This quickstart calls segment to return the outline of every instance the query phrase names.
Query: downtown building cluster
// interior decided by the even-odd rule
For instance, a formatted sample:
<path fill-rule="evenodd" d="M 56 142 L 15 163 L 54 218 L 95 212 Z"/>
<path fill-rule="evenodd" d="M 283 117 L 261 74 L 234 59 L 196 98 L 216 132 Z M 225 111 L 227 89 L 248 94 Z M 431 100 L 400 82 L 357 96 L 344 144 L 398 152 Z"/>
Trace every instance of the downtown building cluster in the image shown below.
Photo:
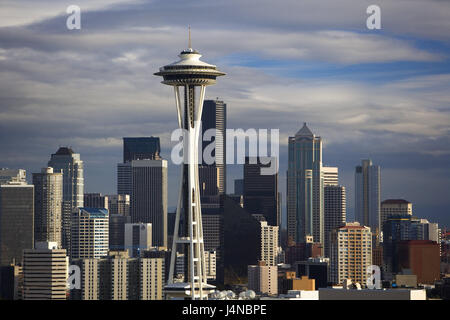
<path fill-rule="evenodd" d="M 218 164 L 199 163 L 199 178 L 207 280 L 218 288 L 238 291 L 253 290 L 261 298 L 333 298 L 337 292 L 343 292 L 354 299 L 352 288 L 366 289 L 369 266 L 379 266 L 382 286 L 390 289 L 403 287 L 413 289 L 429 285 L 447 286 L 439 268 L 448 264 L 448 245 L 438 225 L 414 216 L 411 202 L 400 199 L 381 199 L 381 168 L 366 159 L 355 168 L 355 221 L 347 219 L 347 188 L 339 183 L 339 168 L 323 166 L 322 151 L 322 138 L 313 134 L 305 123 L 293 137 L 289 137 L 286 204 L 286 230 L 282 223 L 282 195 L 279 190 L 277 173 L 269 175 L 261 174 L 261 169 L 280 159 L 274 158 L 246 157 L 241 179 L 235 180 L 234 194 L 226 193 L 226 103 L 218 100 L 205 100 L 202 118 L 202 130 L 216 129 L 219 133 L 215 142 L 215 157 L 221 159 Z M 168 164 L 162 155 L 159 137 L 125 137 L 123 141 L 123 161 L 117 165 L 117 194 L 84 193 L 84 165 L 81 156 L 68 147 L 60 147 L 40 173 L 32 173 L 32 184 L 27 183 L 25 169 L 0 169 L 0 278 L 2 299 L 159 300 L 165 298 L 164 290 L 168 277 L 176 213 L 168 211 Z M 176 253 L 175 279 L 183 283 L 188 264 L 184 253 Z"/>

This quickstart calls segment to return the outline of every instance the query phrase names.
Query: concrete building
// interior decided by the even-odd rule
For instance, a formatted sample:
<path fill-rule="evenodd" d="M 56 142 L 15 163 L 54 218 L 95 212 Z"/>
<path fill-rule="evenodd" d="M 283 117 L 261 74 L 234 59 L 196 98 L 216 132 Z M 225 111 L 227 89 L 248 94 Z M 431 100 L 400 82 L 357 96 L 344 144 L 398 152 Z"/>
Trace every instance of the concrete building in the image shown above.
<path fill-rule="evenodd" d="M 326 166 L 322 167 L 323 176 L 323 180 L 324 186 L 338 186 L 339 184 L 339 176 L 338 172 L 339 172 L 337 167 L 324 167 Z"/>
<path fill-rule="evenodd" d="M 272 226 L 268 225 L 267 221 L 260 221 L 261 229 L 261 256 L 260 260 L 265 262 L 267 266 L 276 266 L 278 263 L 277 259 L 278 253 L 278 244 L 279 238 L 278 240 L 279 233 L 278 235 L 279 227 L 277 226 Z"/>
<path fill-rule="evenodd" d="M 9 266 L 11 263 L 16 264 L 22 264 L 23 249 L 32 249 L 34 246 L 34 185 L 28 185 L 24 182 L 15 182 L 11 181 L 5 184 L 0 185 L 0 266 Z"/>
<path fill-rule="evenodd" d="M 370 227 L 373 235 L 379 234 L 381 229 L 380 220 L 380 201 L 381 190 L 380 171 L 380 167 L 372 164 L 372 160 L 368 159 L 366 160 L 362 160 L 362 165 L 356 166 L 355 173 L 355 211 L 356 221 L 360 223 L 361 225 Z"/>
<path fill-rule="evenodd" d="M 131 166 L 132 181 L 131 204 L 131 215 L 133 223 L 152 223 L 152 243 L 156 246 L 162 246 L 167 247 L 167 160 L 133 160 L 127 164 Z"/>
<path fill-rule="evenodd" d="M 100 193 L 85 193 L 84 196 L 84 207 L 93 208 L 103 208 L 109 210 L 109 197 Z"/>
<path fill-rule="evenodd" d="M 62 245 L 62 212 L 63 190 L 63 177 L 62 173 L 54 173 L 52 167 L 42 168 L 41 173 L 33 173 L 34 197 L 35 206 L 34 221 L 34 233 L 35 241 L 44 242 L 56 242 L 60 249 Z"/>
<path fill-rule="evenodd" d="M 108 195 L 108 208 L 110 215 L 113 215 L 118 214 L 124 216 L 130 216 L 130 195 L 128 194 L 120 194 L 116 195 Z"/>
<path fill-rule="evenodd" d="M 26 183 L 26 170 L 22 169 L 16 169 L 0 168 L 0 184 L 6 184 L 9 182 L 22 182 Z"/>
<path fill-rule="evenodd" d="M 289 137 L 289 157 L 287 177 L 287 219 L 288 237 L 295 242 L 304 242 L 308 235 L 313 236 L 315 242 L 324 243 L 324 189 L 322 163 L 322 139 L 312 133 L 305 122 L 303 126 L 294 137 Z"/>
<path fill-rule="evenodd" d="M 278 173 L 272 175 L 262 174 L 262 169 L 276 165 L 275 163 L 279 159 L 272 157 L 246 157 L 244 167 L 244 193 L 243 197 L 244 203 L 244 209 L 251 214 L 262 214 L 265 218 L 269 225 L 274 226 L 280 225 L 280 214 L 278 184 Z"/>
<path fill-rule="evenodd" d="M 380 215 L 380 219 L 381 231 L 384 224 L 389 217 L 396 215 L 412 215 L 412 203 L 408 201 L 401 199 L 388 199 L 381 202 Z"/>
<path fill-rule="evenodd" d="M 148 250 L 152 247 L 152 223 L 126 223 L 125 226 L 125 248 L 128 252 L 129 257 L 139 257 L 141 251 Z"/>
<path fill-rule="evenodd" d="M 257 265 L 248 265 L 248 289 L 254 291 L 259 294 L 278 295 L 278 281 L 277 266 L 267 266 L 264 261 L 260 261 Z"/>
<path fill-rule="evenodd" d="M 48 167 L 52 167 L 55 173 L 59 172 L 63 174 L 63 197 L 62 220 L 62 248 L 70 250 L 71 213 L 79 207 L 84 207 L 84 171 L 83 162 L 80 157 L 80 154 L 76 153 L 69 147 L 60 147 L 55 154 L 52 154 L 50 159 L 48 162 Z"/>
<path fill-rule="evenodd" d="M 108 254 L 109 246 L 109 215 L 107 210 L 103 208 L 77 208 L 72 215 L 71 243 L 70 258 L 75 259 L 101 258 Z"/>
<path fill-rule="evenodd" d="M 333 230 L 331 238 L 331 255 L 330 259 L 331 263 L 330 271 L 331 277 L 331 283 L 340 284 L 346 279 L 351 279 L 354 283 L 358 283 L 362 286 L 365 286 L 367 277 L 367 269 L 372 263 L 372 234 L 369 227 L 361 226 L 358 222 L 354 222 Z"/>
<path fill-rule="evenodd" d="M 332 230 L 345 225 L 346 219 L 346 191 L 345 187 L 337 185 L 329 185 L 331 179 L 327 178 L 328 181 L 324 188 L 324 253 L 326 257 L 330 257 L 330 244 L 331 240 L 330 238 Z"/>
<path fill-rule="evenodd" d="M 215 281 L 217 273 L 216 272 L 216 252 L 214 251 L 204 251 L 205 259 L 206 275 L 208 280 L 210 280 Z"/>
<path fill-rule="evenodd" d="M 24 277 L 23 290 L 23 300 L 66 300 L 67 296 L 67 285 L 69 262 L 65 249 L 58 249 L 58 244 L 55 242 L 36 242 L 36 249 L 25 249 L 23 253 L 23 273 Z"/>

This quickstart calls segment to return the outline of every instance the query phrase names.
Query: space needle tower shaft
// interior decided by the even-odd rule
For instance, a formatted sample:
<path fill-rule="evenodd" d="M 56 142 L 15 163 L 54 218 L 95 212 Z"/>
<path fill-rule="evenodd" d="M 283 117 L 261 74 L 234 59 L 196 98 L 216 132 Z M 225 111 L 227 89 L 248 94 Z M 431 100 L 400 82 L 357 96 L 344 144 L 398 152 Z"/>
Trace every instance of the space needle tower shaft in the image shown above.
<path fill-rule="evenodd" d="M 201 125 L 201 119 L 206 86 L 216 84 L 216 77 L 226 75 L 214 66 L 200 60 L 201 54 L 191 48 L 190 31 L 189 34 L 189 48 L 182 51 L 179 55 L 180 60 L 162 67 L 155 75 L 163 77 L 163 84 L 173 86 L 179 127 L 184 132 L 183 139 L 183 164 L 181 168 L 181 177 L 177 207 L 168 283 L 165 289 L 166 294 L 176 297 L 189 297 L 193 299 L 207 299 L 209 293 L 213 291 L 215 287 L 207 284 L 203 237 L 202 220 L 198 172 L 198 148 Z M 174 274 L 178 250 L 181 246 L 184 256 L 184 282 L 174 282 Z"/>

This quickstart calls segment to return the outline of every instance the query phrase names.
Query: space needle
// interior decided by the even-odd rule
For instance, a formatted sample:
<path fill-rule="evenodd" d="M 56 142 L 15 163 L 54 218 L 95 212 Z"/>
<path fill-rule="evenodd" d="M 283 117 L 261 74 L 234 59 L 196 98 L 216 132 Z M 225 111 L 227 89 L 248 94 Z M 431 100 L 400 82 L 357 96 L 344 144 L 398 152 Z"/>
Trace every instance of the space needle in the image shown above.
<path fill-rule="evenodd" d="M 216 77 L 226 75 L 215 66 L 204 62 L 200 60 L 201 54 L 191 47 L 190 29 L 189 31 L 188 49 L 184 50 L 178 55 L 180 60 L 168 65 L 161 67 L 155 75 L 164 77 L 162 83 L 173 87 L 179 128 L 183 130 L 185 134 L 183 138 L 183 164 L 181 168 L 181 177 L 177 207 L 168 283 L 164 289 L 167 296 L 174 298 L 208 299 L 208 295 L 214 291 L 215 287 L 207 283 L 203 236 L 198 170 L 198 146 L 202 112 L 206 86 L 216 84 Z M 174 282 L 174 274 L 178 248 L 184 253 L 184 282 Z"/>

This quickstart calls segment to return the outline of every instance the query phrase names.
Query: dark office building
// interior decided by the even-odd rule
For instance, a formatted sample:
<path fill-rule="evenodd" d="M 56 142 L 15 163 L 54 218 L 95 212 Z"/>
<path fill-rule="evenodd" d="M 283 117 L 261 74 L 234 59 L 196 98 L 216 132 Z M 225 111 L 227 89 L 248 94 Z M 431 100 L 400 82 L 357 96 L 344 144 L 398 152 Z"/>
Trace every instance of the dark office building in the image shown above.
<path fill-rule="evenodd" d="M 269 225 L 276 226 L 279 224 L 280 213 L 279 212 L 278 174 L 266 175 L 261 174 L 261 168 L 270 167 L 272 163 L 264 164 L 260 162 L 261 158 L 257 158 L 254 165 L 251 160 L 253 158 L 246 157 L 244 167 L 244 209 L 251 214 L 263 214 Z M 278 161 L 274 157 L 271 161 Z"/>
<path fill-rule="evenodd" d="M 225 156 L 226 140 L 226 105 L 223 101 L 217 100 L 205 100 L 204 102 L 202 116 L 202 134 L 203 140 L 210 140 L 202 142 L 202 163 L 199 167 L 199 172 L 200 190 L 202 196 L 208 196 L 226 193 L 226 160 Z M 215 159 L 214 163 L 210 163 L 205 157 L 205 154 L 211 155 Z M 208 135 L 210 129 L 216 129 L 213 136 Z M 211 150 L 211 142 L 216 147 Z"/>
<path fill-rule="evenodd" d="M 155 159 L 159 159 L 160 151 L 160 141 L 159 137 L 123 137 L 123 163 L 129 162 L 133 160 Z"/>
<path fill-rule="evenodd" d="M 109 214 L 109 249 L 115 251 L 125 250 L 125 223 L 131 223 L 131 216 L 124 216 L 120 214 Z"/>
<path fill-rule="evenodd" d="M 301 278 L 303 276 L 308 276 L 309 279 L 315 279 L 315 285 L 316 289 L 319 288 L 326 288 L 328 284 L 328 262 L 322 261 L 317 261 L 320 259 L 310 259 L 312 260 L 296 262 L 295 265 L 295 270 L 298 278 Z"/>
<path fill-rule="evenodd" d="M 244 180 L 242 179 L 235 179 L 234 182 L 234 194 L 237 195 L 243 195 L 244 193 Z"/>
<path fill-rule="evenodd" d="M 23 183 L 12 184 L 8 184 L 0 185 L 0 266 L 8 266 L 12 263 L 20 264 L 22 262 L 23 250 L 34 248 L 34 186 Z"/>

